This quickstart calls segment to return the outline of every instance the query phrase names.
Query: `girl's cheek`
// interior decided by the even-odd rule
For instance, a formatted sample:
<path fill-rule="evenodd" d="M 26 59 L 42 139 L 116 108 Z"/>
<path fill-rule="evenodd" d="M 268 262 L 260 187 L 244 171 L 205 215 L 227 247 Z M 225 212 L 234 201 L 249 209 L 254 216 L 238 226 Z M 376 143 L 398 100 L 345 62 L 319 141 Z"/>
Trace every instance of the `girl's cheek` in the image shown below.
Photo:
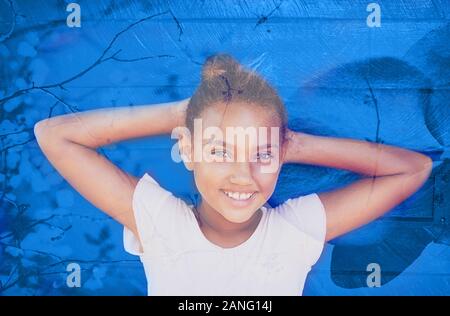
<path fill-rule="evenodd" d="M 255 174 L 254 175 L 254 179 L 262 191 L 272 193 L 276 185 L 278 178 L 278 173 L 263 173 L 259 172 Z"/>
<path fill-rule="evenodd" d="M 217 173 L 226 173 L 229 168 L 228 164 L 224 163 L 212 162 L 202 162 L 202 168 L 208 172 Z"/>
<path fill-rule="evenodd" d="M 221 163 L 199 162 L 201 163 L 197 163 L 196 167 L 197 173 L 201 178 L 206 180 L 208 179 L 213 181 L 215 180 L 219 180 L 225 177 L 226 177 L 229 172 L 229 167 L 226 166 L 226 164 Z"/>

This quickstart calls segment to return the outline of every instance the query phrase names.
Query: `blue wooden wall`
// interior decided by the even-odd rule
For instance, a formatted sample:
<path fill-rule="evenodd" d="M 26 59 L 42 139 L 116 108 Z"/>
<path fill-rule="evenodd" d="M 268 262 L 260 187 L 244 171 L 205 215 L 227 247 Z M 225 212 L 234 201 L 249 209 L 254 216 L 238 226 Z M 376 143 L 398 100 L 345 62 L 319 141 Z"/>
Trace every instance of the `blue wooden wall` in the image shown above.
<path fill-rule="evenodd" d="M 66 6 L 72 1 L 55 0 L 21 1 L 0 0 L 0 294 L 49 295 L 107 294 L 146 295 L 145 275 L 138 259 L 125 253 L 122 246 L 122 227 L 93 207 L 66 183 L 45 159 L 35 141 L 32 131 L 35 122 L 49 116 L 104 107 L 173 101 L 190 96 L 199 82 L 201 65 L 206 57 L 217 52 L 229 52 L 244 64 L 265 76 L 279 91 L 288 108 L 290 128 L 308 133 L 378 141 L 419 151 L 432 157 L 434 164 L 432 176 L 420 191 L 379 220 L 328 243 L 321 258 L 308 278 L 304 295 L 405 295 L 450 294 L 450 91 L 450 2 L 446 0 L 386 1 L 343 0 L 229 1 L 149 1 L 127 0 L 77 1 L 81 8 L 81 27 L 68 27 Z M 165 136 L 129 141 L 103 148 L 103 154 L 126 170 L 138 176 L 149 170 L 164 187 L 185 199 L 196 194 L 191 175 L 182 166 L 171 161 L 170 152 L 173 142 Z M 285 165 L 270 204 L 276 205 L 291 197 L 341 186 L 355 179 L 355 175 L 347 172 L 302 165 Z M 82 287 L 73 289 L 66 286 L 67 266 L 72 261 L 82 266 Z M 366 284 L 368 263 L 378 263 L 381 268 L 381 288 L 369 288 Z M 381 10 L 381 27 L 368 27 L 366 6 L 371 2 L 379 3 Z"/>

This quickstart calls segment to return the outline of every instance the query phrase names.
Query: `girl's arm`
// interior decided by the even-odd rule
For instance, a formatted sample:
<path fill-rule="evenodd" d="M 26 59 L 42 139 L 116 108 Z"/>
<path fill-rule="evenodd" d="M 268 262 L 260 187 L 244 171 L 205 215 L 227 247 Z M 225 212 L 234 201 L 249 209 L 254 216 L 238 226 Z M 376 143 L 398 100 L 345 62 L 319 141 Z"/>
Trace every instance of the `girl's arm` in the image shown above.
<path fill-rule="evenodd" d="M 339 138 L 315 136 L 307 134 L 288 131 L 288 144 L 285 158 L 285 162 L 310 164 L 349 170 L 358 173 L 369 176 L 343 188 L 318 194 L 325 208 L 327 220 L 327 241 L 365 224 L 379 217 L 406 199 L 419 189 L 428 178 L 432 169 L 432 160 L 425 155 L 396 147 L 363 141 Z"/>
<path fill-rule="evenodd" d="M 159 134 L 171 133 L 173 128 L 184 125 L 185 109 L 189 99 L 165 104 L 107 108 L 53 117 L 40 121 L 35 125 L 34 130 L 37 141 L 44 154 L 55 168 L 77 191 L 94 205 L 134 232 L 138 236 L 132 208 L 132 197 L 138 179 L 120 169 L 96 151 L 96 148 L 127 139 Z"/>

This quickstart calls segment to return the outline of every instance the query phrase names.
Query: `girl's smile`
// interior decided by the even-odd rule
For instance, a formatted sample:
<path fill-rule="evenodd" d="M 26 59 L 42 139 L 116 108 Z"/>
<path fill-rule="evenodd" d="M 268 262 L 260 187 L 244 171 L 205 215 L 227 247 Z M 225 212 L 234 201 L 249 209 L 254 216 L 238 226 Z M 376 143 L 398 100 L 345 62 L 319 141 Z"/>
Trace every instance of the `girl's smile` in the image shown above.
<path fill-rule="evenodd" d="M 254 200 L 255 196 L 257 193 L 256 191 L 250 192 L 237 192 L 221 190 L 224 194 L 231 205 L 237 207 L 248 207 Z"/>

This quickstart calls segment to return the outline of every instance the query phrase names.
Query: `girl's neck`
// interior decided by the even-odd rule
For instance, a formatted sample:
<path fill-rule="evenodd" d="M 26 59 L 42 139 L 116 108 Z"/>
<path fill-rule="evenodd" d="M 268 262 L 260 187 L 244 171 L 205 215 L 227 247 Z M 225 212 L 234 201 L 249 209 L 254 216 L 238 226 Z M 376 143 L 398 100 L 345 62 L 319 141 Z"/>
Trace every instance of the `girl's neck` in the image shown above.
<path fill-rule="evenodd" d="M 248 221 L 241 223 L 234 223 L 227 220 L 218 212 L 206 203 L 207 202 L 202 201 L 197 209 L 197 220 L 202 231 L 208 239 L 216 244 L 227 247 L 239 245 L 247 240 L 255 231 L 262 217 L 262 210 L 258 210 Z"/>

